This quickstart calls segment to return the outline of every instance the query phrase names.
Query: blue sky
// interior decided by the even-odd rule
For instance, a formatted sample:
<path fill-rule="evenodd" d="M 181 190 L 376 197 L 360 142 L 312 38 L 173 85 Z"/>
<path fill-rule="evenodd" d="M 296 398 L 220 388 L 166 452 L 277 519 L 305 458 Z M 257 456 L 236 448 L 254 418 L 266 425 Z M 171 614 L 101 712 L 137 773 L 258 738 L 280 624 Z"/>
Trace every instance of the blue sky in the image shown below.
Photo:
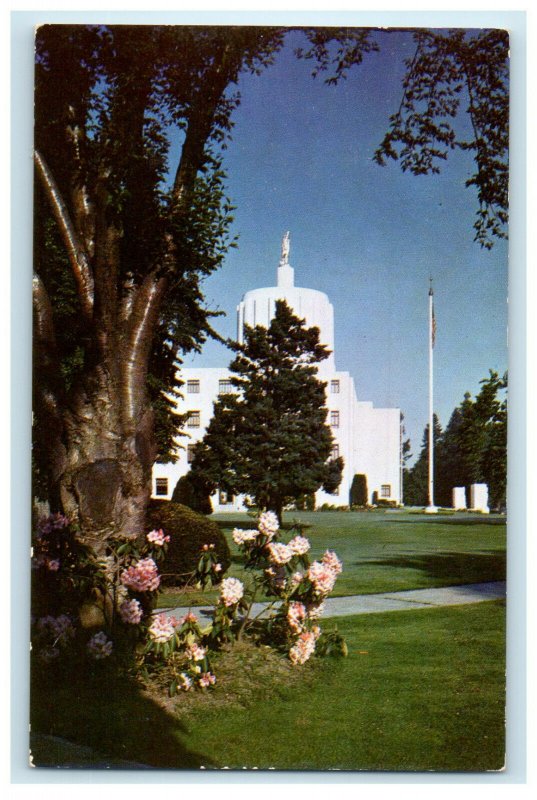
<path fill-rule="evenodd" d="M 336 88 L 311 78 L 311 62 L 298 61 L 292 54 L 293 40 L 261 76 L 242 76 L 239 86 L 243 102 L 235 113 L 233 138 L 225 155 L 229 193 L 237 208 L 232 232 L 239 235 L 238 249 L 230 251 L 222 268 L 204 283 L 208 305 L 227 312 L 214 326 L 223 336 L 236 336 L 235 308 L 246 290 L 274 284 L 282 234 L 291 230 L 291 263 L 295 270 L 295 284 L 325 291 L 334 305 L 336 366 L 353 374 L 359 399 L 372 401 L 376 406 L 401 407 L 415 457 L 419 451 L 428 412 L 427 329 L 429 275 L 433 275 L 438 333 L 435 350 L 435 410 L 444 426 L 467 390 L 475 394 L 490 368 L 502 372 L 507 369 L 507 245 L 499 241 L 491 251 L 482 250 L 472 239 L 476 203 L 475 193 L 463 185 L 474 169 L 469 154 L 454 150 L 440 175 L 418 177 L 402 173 L 395 161 L 382 169 L 371 159 L 399 102 L 404 58 L 414 50 L 408 33 L 380 34 L 381 53 L 371 54 Z M 184 365 L 221 366 L 230 362 L 229 351 L 215 342 L 208 342 L 201 355 L 188 358 Z"/>

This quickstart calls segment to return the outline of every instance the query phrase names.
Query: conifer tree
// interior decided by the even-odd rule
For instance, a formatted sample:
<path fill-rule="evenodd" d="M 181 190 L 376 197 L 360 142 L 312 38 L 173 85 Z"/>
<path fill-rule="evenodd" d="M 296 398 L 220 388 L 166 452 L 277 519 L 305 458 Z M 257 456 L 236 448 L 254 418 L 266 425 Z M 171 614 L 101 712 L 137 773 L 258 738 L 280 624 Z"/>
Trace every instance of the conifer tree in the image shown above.
<path fill-rule="evenodd" d="M 317 365 L 329 355 L 325 346 L 319 343 L 319 328 L 306 328 L 303 320 L 295 316 L 285 301 L 276 301 L 275 315 L 268 328 L 245 326 L 245 343 L 232 345 L 237 354 L 230 367 L 232 374 L 231 383 L 237 391 L 220 397 L 214 408 L 214 414 L 204 438 L 195 448 L 192 469 L 194 475 L 205 481 L 212 491 L 219 487 L 227 492 L 247 494 L 258 507 L 274 511 L 280 519 L 284 506 L 302 495 L 312 494 L 322 486 L 327 492 L 334 492 L 341 481 L 343 458 L 330 458 L 333 443 L 331 431 L 326 423 L 325 384 L 317 377 Z"/>
<path fill-rule="evenodd" d="M 404 486 L 404 500 L 406 505 L 426 505 L 428 501 L 428 446 L 429 426 L 428 423 L 425 427 L 422 440 L 422 447 L 419 457 L 411 470 L 405 469 L 403 474 Z M 439 464 L 438 452 L 442 435 L 442 429 L 436 413 L 433 416 L 433 444 L 435 452 L 434 467 L 434 480 L 436 485 L 438 474 L 438 462 Z"/>

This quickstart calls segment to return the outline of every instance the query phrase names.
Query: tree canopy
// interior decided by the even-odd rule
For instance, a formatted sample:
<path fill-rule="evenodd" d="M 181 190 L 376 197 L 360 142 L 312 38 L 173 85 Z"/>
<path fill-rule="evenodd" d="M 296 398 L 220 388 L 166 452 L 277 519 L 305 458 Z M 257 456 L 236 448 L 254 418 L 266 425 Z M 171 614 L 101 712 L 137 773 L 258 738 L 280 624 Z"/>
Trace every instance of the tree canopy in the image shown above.
<path fill-rule="evenodd" d="M 36 175 L 34 248 L 35 456 L 53 508 L 65 511 L 97 540 L 109 529 L 132 535 L 141 529 L 149 492 L 151 467 L 156 456 L 169 459 L 181 419 L 173 414 L 177 364 L 183 354 L 199 347 L 212 332 L 211 311 L 206 307 L 200 281 L 219 267 L 231 242 L 229 231 L 233 208 L 226 194 L 222 157 L 231 135 L 233 114 L 240 100 L 235 86 L 243 70 L 257 74 L 270 65 L 283 45 L 289 28 L 255 27 L 44 25 L 36 33 L 35 157 Z M 478 188 L 481 221 L 477 239 L 488 246 L 483 233 L 502 236 L 506 172 L 507 35 L 503 32 L 427 32 L 413 31 L 418 49 L 404 85 L 404 101 L 376 158 L 400 157 L 402 166 L 415 172 L 434 171 L 452 146 L 469 147 L 476 155 L 477 173 L 469 183 Z M 378 46 L 384 32 L 360 28 L 304 28 L 305 45 L 296 56 L 312 60 L 313 72 L 336 84 Z M 470 114 L 476 136 L 463 143 L 447 132 L 465 91 L 470 92 Z M 172 127 L 182 134 L 178 153 L 169 146 Z"/>
<path fill-rule="evenodd" d="M 317 365 L 330 354 L 319 342 L 318 328 L 306 328 L 303 321 L 295 316 L 284 301 L 276 301 L 275 314 L 268 328 L 245 326 L 245 343 L 232 345 L 237 354 L 230 366 L 231 383 L 237 392 L 224 395 L 215 403 L 213 416 L 202 441 L 195 446 L 191 468 L 194 478 L 203 481 L 213 491 L 218 487 L 228 492 L 249 495 L 258 507 L 274 511 L 279 515 L 287 503 L 315 492 L 322 486 L 332 494 L 342 480 L 343 458 L 331 458 L 333 442 L 331 431 L 326 423 L 325 384 L 317 377 Z"/>
<path fill-rule="evenodd" d="M 488 378 L 482 380 L 480 390 L 473 400 L 468 392 L 459 406 L 455 408 L 446 427 L 443 432 L 435 414 L 434 418 L 434 465 L 435 503 L 449 507 L 452 503 L 452 489 L 456 486 L 468 487 L 473 483 L 486 483 L 489 488 L 489 502 L 492 508 L 504 508 L 506 499 L 507 457 L 507 375 L 501 377 L 491 369 Z M 404 471 L 404 502 L 409 505 L 425 505 L 427 500 L 428 462 L 428 426 L 426 426 L 420 455 L 412 468 Z"/>

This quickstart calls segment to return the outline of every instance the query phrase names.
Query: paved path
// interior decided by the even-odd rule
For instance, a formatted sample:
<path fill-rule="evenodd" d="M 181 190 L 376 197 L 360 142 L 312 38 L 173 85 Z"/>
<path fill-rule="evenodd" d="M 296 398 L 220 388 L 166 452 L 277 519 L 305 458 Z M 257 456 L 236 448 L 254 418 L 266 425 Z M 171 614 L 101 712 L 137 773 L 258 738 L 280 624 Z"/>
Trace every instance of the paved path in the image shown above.
<path fill-rule="evenodd" d="M 328 598 L 325 602 L 324 617 L 341 616 L 382 612 L 469 604 L 503 598 L 506 594 L 506 583 L 501 581 L 436 588 L 403 591 L 390 593 L 374 594 Z M 212 613 L 211 606 L 190 608 L 182 607 L 164 610 L 175 616 L 182 616 L 190 610 L 202 621 L 208 620 Z M 255 603 L 252 610 L 252 616 L 261 615 L 267 603 Z"/>

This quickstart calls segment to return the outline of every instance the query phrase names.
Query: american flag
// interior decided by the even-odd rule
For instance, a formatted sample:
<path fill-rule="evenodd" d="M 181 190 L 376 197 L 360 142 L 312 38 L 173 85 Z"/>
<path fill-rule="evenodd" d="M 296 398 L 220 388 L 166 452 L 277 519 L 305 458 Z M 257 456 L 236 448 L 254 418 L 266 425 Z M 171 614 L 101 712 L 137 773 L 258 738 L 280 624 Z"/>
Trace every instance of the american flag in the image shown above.
<path fill-rule="evenodd" d="M 432 347 L 434 348 L 435 344 L 436 334 L 436 322 L 434 310 L 434 304 L 433 302 L 432 311 L 432 318 L 431 333 L 431 337 Z"/>

